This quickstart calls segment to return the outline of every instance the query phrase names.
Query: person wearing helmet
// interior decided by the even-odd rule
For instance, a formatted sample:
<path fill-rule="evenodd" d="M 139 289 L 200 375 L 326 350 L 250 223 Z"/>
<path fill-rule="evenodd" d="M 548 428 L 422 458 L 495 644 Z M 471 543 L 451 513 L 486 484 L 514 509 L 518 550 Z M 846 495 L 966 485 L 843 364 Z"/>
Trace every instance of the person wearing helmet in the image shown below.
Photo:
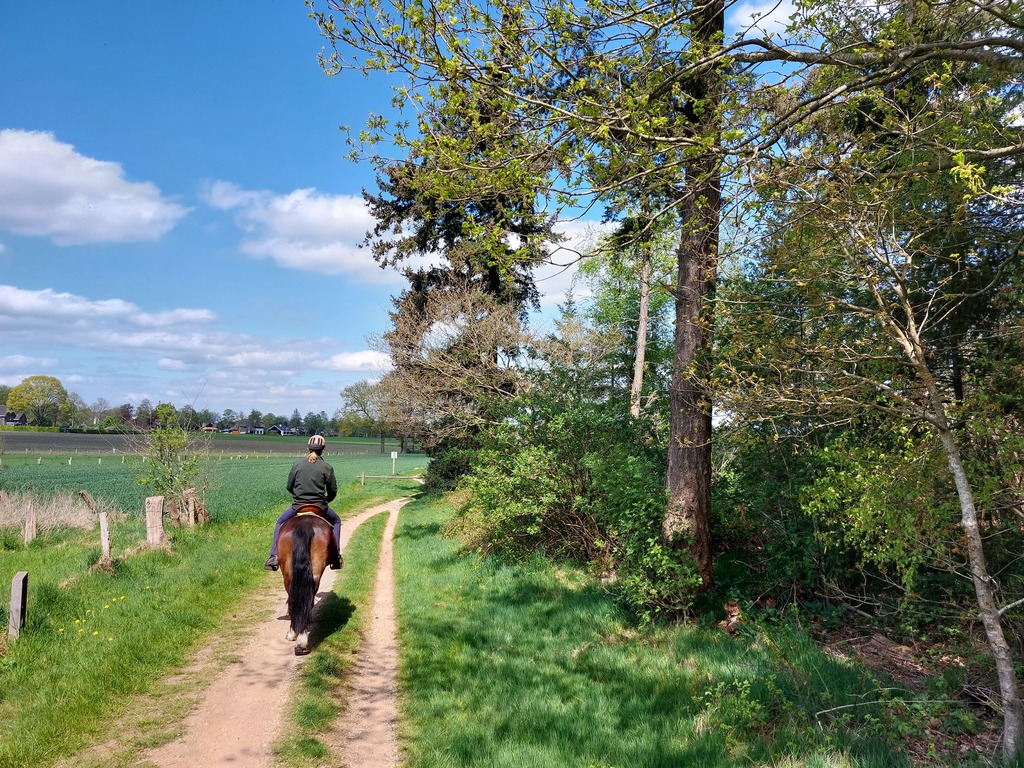
<path fill-rule="evenodd" d="M 332 525 L 336 544 L 335 557 L 330 566 L 333 570 L 342 567 L 340 555 L 340 543 L 341 519 L 328 504 L 337 496 L 337 483 L 333 467 L 321 457 L 327 441 L 320 435 L 313 435 L 308 442 L 308 452 L 306 457 L 295 462 L 289 474 L 286 487 L 293 498 L 293 503 L 281 514 L 276 523 L 270 553 L 264 565 L 265 570 L 278 570 L 277 548 L 279 533 L 283 523 L 296 514 L 296 508 L 304 505 L 313 504 L 324 510 L 324 516 Z"/>

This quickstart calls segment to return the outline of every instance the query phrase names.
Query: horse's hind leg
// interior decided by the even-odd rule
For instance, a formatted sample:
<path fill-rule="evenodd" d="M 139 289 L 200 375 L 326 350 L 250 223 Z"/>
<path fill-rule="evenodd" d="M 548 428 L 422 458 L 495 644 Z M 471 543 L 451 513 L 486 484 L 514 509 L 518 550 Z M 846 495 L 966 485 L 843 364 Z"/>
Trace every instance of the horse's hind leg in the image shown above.
<path fill-rule="evenodd" d="M 298 635 L 296 644 L 294 650 L 295 655 L 305 655 L 309 653 L 309 633 L 307 631 Z"/>

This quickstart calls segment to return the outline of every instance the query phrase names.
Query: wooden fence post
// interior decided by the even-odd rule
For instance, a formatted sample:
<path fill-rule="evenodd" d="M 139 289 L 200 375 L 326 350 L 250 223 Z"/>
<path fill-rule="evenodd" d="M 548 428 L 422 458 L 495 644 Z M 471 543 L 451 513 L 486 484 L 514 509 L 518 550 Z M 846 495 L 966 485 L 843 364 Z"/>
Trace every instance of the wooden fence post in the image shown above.
<path fill-rule="evenodd" d="M 27 592 L 28 572 L 17 572 L 12 582 L 8 633 L 11 638 L 16 638 L 20 636 L 21 631 L 25 624 L 27 605 Z"/>
<path fill-rule="evenodd" d="M 80 489 L 79 494 L 90 510 L 98 515 L 100 531 L 101 545 L 101 554 L 100 565 L 109 566 L 111 562 L 110 553 L 110 538 L 107 515 L 106 511 L 98 509 L 96 502 L 88 491 Z"/>
<path fill-rule="evenodd" d="M 26 514 L 23 533 L 24 544 L 27 545 L 37 536 L 37 524 L 36 511 L 33 503 L 30 499 L 27 504 Z"/>
<path fill-rule="evenodd" d="M 147 497 L 145 504 L 147 531 L 147 543 L 151 546 L 162 546 L 165 537 L 163 525 L 163 518 L 164 496 L 155 496 L 153 497 Z"/>

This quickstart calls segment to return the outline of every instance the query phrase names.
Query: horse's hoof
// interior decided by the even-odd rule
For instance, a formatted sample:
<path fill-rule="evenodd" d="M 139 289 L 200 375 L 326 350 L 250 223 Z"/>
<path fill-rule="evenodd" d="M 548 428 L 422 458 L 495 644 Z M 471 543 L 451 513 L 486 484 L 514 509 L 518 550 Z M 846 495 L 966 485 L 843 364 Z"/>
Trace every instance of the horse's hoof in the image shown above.
<path fill-rule="evenodd" d="M 294 654 L 297 656 L 302 656 L 310 654 L 310 649 L 307 647 L 299 645 L 294 646 Z"/>

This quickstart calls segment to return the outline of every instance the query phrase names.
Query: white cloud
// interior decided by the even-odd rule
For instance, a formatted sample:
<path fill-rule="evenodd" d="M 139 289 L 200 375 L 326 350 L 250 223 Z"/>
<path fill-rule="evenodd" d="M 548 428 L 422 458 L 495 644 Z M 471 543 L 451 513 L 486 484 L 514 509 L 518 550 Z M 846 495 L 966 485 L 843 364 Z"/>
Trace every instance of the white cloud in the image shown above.
<path fill-rule="evenodd" d="M 34 369 L 50 368 L 57 364 L 57 360 L 53 358 L 38 358 L 22 355 L 9 355 L 0 358 L 0 372 L 23 371 Z"/>
<path fill-rule="evenodd" d="M 335 354 L 320 363 L 318 367 L 329 371 L 352 372 L 382 372 L 387 370 L 392 366 L 389 356 L 383 353 L 371 350 L 359 351 L 361 352 Z"/>
<path fill-rule="evenodd" d="M 242 252 L 254 258 L 269 258 L 283 267 L 330 275 L 346 273 L 371 282 L 394 282 L 397 278 L 396 273 L 382 271 L 374 261 L 370 252 L 359 247 L 366 233 L 373 225 L 373 219 L 360 197 L 348 195 L 328 195 L 313 189 L 298 189 L 282 196 L 266 191 L 245 190 L 229 182 L 215 181 L 205 187 L 201 195 L 210 206 L 223 210 L 236 211 L 236 223 L 246 233 L 241 245 Z"/>
<path fill-rule="evenodd" d="M 166 198 L 152 182 L 133 182 L 126 179 L 121 164 L 97 160 L 79 154 L 72 145 L 60 142 L 50 133 L 6 129 L 0 131 L 0 227 L 16 234 L 48 238 L 60 245 L 106 242 L 133 242 L 159 239 L 188 213 L 188 209 Z"/>
<path fill-rule="evenodd" d="M 578 264 L 587 254 L 592 252 L 600 238 L 616 225 L 613 224 L 579 220 L 561 222 L 556 227 L 556 232 L 564 237 L 563 242 L 550 248 L 548 261 L 535 270 L 534 276 L 538 290 L 541 295 L 541 305 L 543 309 L 550 309 L 565 301 L 571 289 L 575 298 L 586 298 L 586 294 L 573 286 Z"/>
<path fill-rule="evenodd" d="M 218 330 L 216 313 L 202 308 L 145 312 L 133 303 L 119 299 L 96 300 L 51 290 L 27 290 L 0 284 L 0 335 L 11 354 L 0 358 L 0 383 L 15 385 L 26 376 L 48 369 L 65 382 L 84 382 L 97 389 L 87 397 L 102 396 L 113 402 L 135 397 L 125 393 L 147 391 L 149 398 L 192 403 L 197 407 L 236 407 L 278 410 L 282 402 L 302 409 L 307 402 L 318 410 L 337 400 L 338 393 L 351 374 L 383 372 L 387 365 L 387 357 L 374 351 L 343 351 L 347 345 L 330 338 L 267 338 Z M 40 350 L 37 355 L 13 354 L 13 350 Z"/>
<path fill-rule="evenodd" d="M 153 314 L 142 312 L 137 305 L 120 299 L 91 300 L 73 294 L 46 289 L 34 291 L 24 290 L 8 285 L 0 285 L 0 323 L 10 322 L 16 326 L 26 324 L 36 325 L 42 323 L 63 327 L 79 321 L 92 322 L 99 320 L 117 320 L 129 327 L 150 328 L 163 328 L 208 323 L 216 319 L 216 314 L 209 309 L 179 309 Z"/>
<path fill-rule="evenodd" d="M 157 367 L 162 370 L 171 371 L 179 371 L 188 370 L 191 366 L 183 361 L 169 358 L 163 358 L 157 361 Z"/>

